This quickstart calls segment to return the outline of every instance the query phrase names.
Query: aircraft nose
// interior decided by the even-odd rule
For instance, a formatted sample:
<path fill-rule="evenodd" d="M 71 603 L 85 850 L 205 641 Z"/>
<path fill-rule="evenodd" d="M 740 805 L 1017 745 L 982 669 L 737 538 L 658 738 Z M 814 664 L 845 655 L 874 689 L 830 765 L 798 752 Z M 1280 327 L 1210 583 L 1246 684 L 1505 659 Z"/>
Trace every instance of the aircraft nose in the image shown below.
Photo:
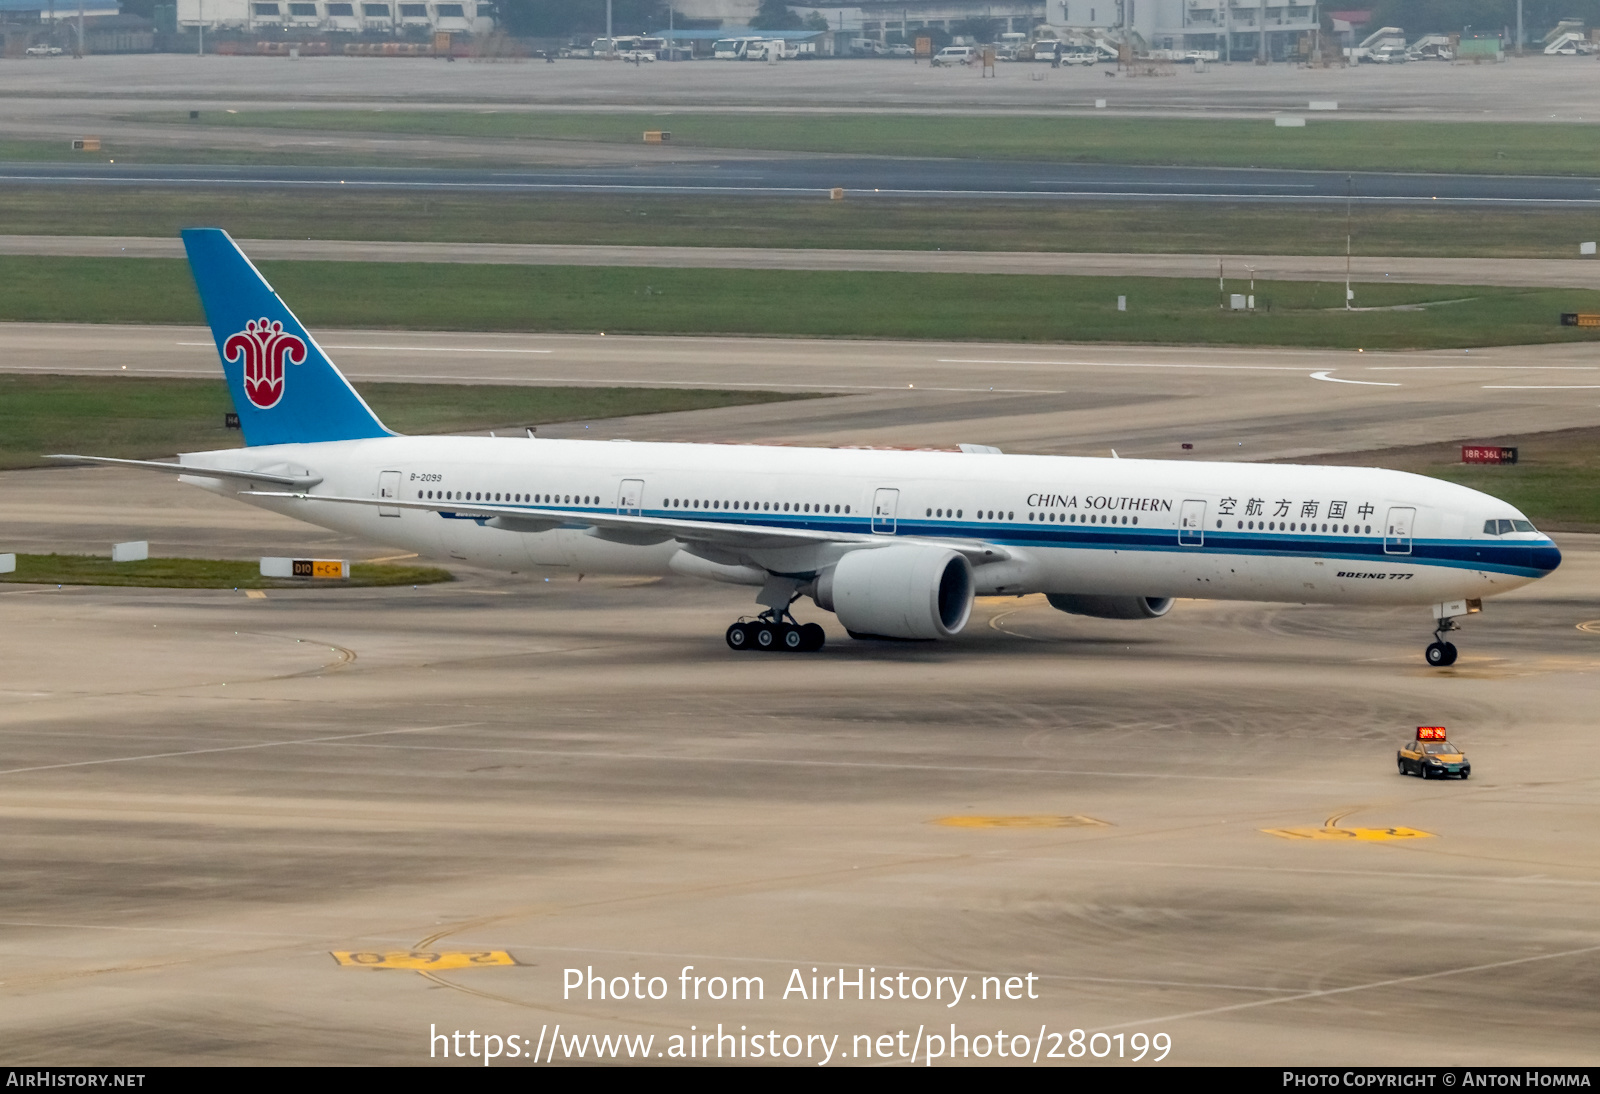
<path fill-rule="evenodd" d="M 1562 558 L 1560 551 L 1553 543 L 1547 540 L 1544 544 L 1534 546 L 1531 550 L 1531 563 L 1533 567 L 1547 574 L 1553 571 L 1561 564 Z"/>

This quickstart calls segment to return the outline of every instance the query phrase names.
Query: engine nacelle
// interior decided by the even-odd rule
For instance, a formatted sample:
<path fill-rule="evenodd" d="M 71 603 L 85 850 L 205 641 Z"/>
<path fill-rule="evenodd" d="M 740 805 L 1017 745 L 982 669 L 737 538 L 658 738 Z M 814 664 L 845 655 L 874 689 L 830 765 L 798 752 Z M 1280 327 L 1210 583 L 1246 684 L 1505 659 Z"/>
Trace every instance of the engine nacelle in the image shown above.
<path fill-rule="evenodd" d="M 941 547 L 903 545 L 850 551 L 817 580 L 813 598 L 819 606 L 834 613 L 849 632 L 904 639 L 947 639 L 962 631 L 970 616 L 975 591 L 972 567 L 961 553 Z"/>
<path fill-rule="evenodd" d="M 1169 612 L 1173 604 L 1173 598 L 1080 595 L 1068 594 L 1047 594 L 1047 601 L 1056 609 L 1067 613 L 1109 619 L 1146 619 L 1162 617 Z"/>

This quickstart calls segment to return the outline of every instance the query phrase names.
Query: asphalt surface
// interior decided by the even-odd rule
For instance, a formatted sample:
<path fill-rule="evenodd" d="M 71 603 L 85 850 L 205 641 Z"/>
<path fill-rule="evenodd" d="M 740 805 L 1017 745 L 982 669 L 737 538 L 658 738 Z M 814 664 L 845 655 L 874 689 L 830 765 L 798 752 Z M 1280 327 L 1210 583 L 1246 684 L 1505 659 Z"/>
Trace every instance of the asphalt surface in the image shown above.
<path fill-rule="evenodd" d="M 900 1062 L 927 1033 L 1049 1035 L 1166 1033 L 1171 1064 L 1594 1065 L 1600 937 L 1592 911 L 1600 867 L 1591 833 L 1600 799 L 1591 702 L 1600 659 L 1597 537 L 1558 536 L 1566 562 L 1550 579 L 1491 602 L 1457 639 L 1463 656 L 1449 671 L 1423 667 L 1427 612 L 1181 602 L 1167 619 L 1132 624 L 1061 616 L 1037 598 L 982 601 L 960 640 L 935 646 L 854 643 L 806 605 L 833 637 L 817 656 L 730 654 L 721 629 L 751 606 L 748 590 L 689 582 L 463 573 L 458 583 L 417 589 L 181 592 L 0 585 L 0 810 L 8 829 L 0 877 L 0 1026 L 13 1064 L 441 1063 L 432 1031 L 506 1035 L 655 1034 L 649 1057 L 691 1031 L 832 1037 L 839 1062 Z M 0 473 L 0 521 L 11 546 L 103 552 L 111 540 L 149 537 L 155 553 L 393 555 L 155 477 L 109 469 Z M 1033 977 L 1010 999 L 813 1001 L 784 990 L 817 975 L 960 976 Z M 1394 748 L 1416 723 L 1448 725 L 1475 765 L 1470 782 L 1428 782 L 1395 774 Z M 332 955 L 500 951 L 518 964 L 425 972 L 340 966 Z M 563 986 L 591 970 L 604 977 L 661 976 L 667 999 L 590 999 Z M 848 399 L 813 406 L 799 436 L 878 435 Z M 682 969 L 695 977 L 761 977 L 759 1000 L 680 999 Z M 1335 387 L 1304 382 L 1287 412 L 1312 418 Z M 1145 401 L 1099 409 L 1101 423 L 1137 426 Z M 679 417 L 682 433 L 718 436 L 722 420 Z M 1428 834 L 1378 843 L 1353 835 L 1398 827 Z"/>
<path fill-rule="evenodd" d="M 604 165 L 544 170 L 413 168 L 11 163 L 0 166 L 0 186 L 151 186 L 258 189 L 352 189 L 502 193 L 615 193 L 752 196 L 819 195 L 840 187 L 857 200 L 879 197 L 934 197 L 952 199 L 1112 200 L 1116 199 L 1325 205 L 1353 201 L 1369 204 L 1467 204 L 1500 207 L 1600 207 L 1600 178 L 1403 174 L 1215 168 L 1141 167 L 860 157 L 796 157 L 669 163 L 641 167 Z"/>
<path fill-rule="evenodd" d="M 1341 281 L 1348 270 L 1344 256 L 1057 253 L 1053 252 L 854 250 L 839 249 L 388 242 L 321 240 L 240 240 L 245 251 L 257 260 L 472 263 L 487 264 L 936 272 L 1097 276 L 1210 277 L 1231 270 L 1234 279 Z M 1575 260 L 1361 257 L 1351 259 L 1348 269 L 1357 282 L 1390 280 L 1408 283 L 1600 288 L 1600 263 Z M 186 255 L 178 237 L 0 236 L 0 254 L 95 257 L 182 258 Z"/>
<path fill-rule="evenodd" d="M 1591 426 L 1600 414 L 1600 361 L 1592 344 L 1579 343 L 1457 351 L 1372 353 L 1227 347 L 1019 346 L 1015 344 L 575 335 L 518 335 L 377 331 L 317 330 L 318 342 L 354 381 L 660 386 L 828 391 L 848 398 L 539 427 L 542 435 L 952 447 L 963 442 L 995 444 L 1012 451 L 1205 459 L 1273 459 Z M 0 371 L 28 374 L 66 373 L 102 377 L 108 386 L 129 375 L 220 379 L 215 346 L 204 328 L 91 325 L 0 324 Z"/>
<path fill-rule="evenodd" d="M 1324 69 L 1246 64 L 1171 67 L 1165 76 L 1107 76 L 1110 67 L 1052 69 L 1042 64 L 1001 64 L 990 79 L 973 69 L 935 69 L 903 59 L 819 61 L 769 65 L 712 61 L 634 66 L 600 61 L 443 63 L 432 59 L 223 57 L 170 54 L 0 61 L 0 97 L 8 100 L 0 125 L 55 121 L 60 137 L 80 135 L 144 112 L 403 103 L 407 108 L 612 111 L 660 117 L 679 109 L 734 111 L 1097 114 L 1175 117 L 1269 117 L 1276 113 L 1307 113 L 1310 101 L 1338 102 L 1337 117 L 1542 123 L 1600 121 L 1594 93 L 1595 59 L 1530 57 L 1487 65 L 1430 63 Z"/>

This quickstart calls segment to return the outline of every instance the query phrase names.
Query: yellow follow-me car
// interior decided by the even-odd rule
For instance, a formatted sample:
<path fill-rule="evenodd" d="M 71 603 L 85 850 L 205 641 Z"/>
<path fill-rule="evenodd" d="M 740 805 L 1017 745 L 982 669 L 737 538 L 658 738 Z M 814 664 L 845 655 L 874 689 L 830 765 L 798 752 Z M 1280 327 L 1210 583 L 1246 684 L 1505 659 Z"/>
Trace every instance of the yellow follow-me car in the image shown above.
<path fill-rule="evenodd" d="M 1471 764 L 1461 749 L 1448 741 L 1445 727 L 1418 727 L 1415 739 L 1402 743 L 1397 755 L 1398 770 L 1401 775 L 1415 774 L 1425 778 L 1456 776 L 1465 779 L 1470 776 Z"/>

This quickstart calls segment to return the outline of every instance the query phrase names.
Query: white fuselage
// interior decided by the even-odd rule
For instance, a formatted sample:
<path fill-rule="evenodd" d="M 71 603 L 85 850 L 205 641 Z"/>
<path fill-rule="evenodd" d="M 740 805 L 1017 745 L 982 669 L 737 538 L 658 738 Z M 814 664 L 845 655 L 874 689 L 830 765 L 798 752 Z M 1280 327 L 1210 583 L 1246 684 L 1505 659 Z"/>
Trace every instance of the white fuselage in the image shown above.
<path fill-rule="evenodd" d="M 318 503 L 315 494 L 417 501 L 464 500 L 545 510 L 615 514 L 1000 546 L 999 560 L 974 567 L 978 594 L 1063 593 L 1360 604 L 1424 604 L 1495 595 L 1541 577 L 1560 562 L 1551 540 L 1534 531 L 1485 533 L 1485 523 L 1523 518 L 1512 507 L 1480 492 L 1426 477 L 1379 469 L 882 450 L 456 437 L 389 438 L 270 446 L 185 455 L 185 466 L 312 475 L 320 479 L 308 499 L 245 497 L 248 501 L 314 524 L 435 557 L 517 572 L 547 568 L 588 573 L 660 574 L 674 572 L 756 585 L 768 574 L 812 575 L 853 547 L 841 544 L 691 553 L 676 539 L 631 544 L 580 526 L 531 531 L 496 528 L 479 516 Z M 219 493 L 238 493 L 238 482 L 188 478 Z"/>

